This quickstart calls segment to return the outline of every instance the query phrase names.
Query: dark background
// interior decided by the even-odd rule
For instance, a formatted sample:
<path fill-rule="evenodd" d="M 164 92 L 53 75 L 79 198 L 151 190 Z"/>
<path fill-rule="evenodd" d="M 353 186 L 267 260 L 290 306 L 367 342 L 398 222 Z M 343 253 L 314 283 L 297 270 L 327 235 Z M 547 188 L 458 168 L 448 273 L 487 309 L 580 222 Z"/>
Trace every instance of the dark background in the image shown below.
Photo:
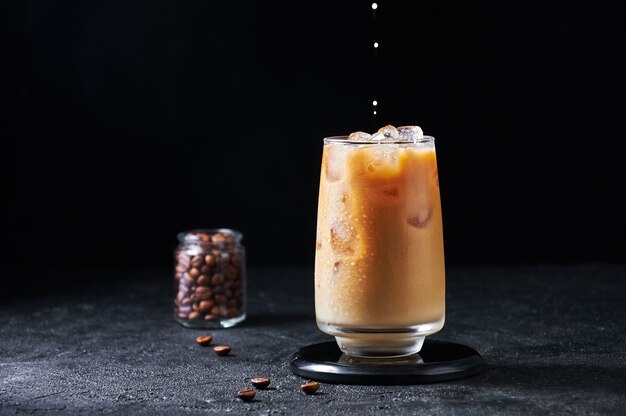
<path fill-rule="evenodd" d="M 370 1 L 347 2 L 153 1 L 26 1 L 1 3 L 0 83 L 1 105 L 2 232 L 4 265 L 19 267 L 170 266 L 177 231 L 200 227 L 230 227 L 243 231 L 250 265 L 312 265 L 322 137 L 394 124 L 417 124 L 436 138 L 444 215 L 446 253 L 448 264 L 485 264 L 622 262 L 626 247 L 624 90 L 625 2 L 524 1 L 516 2 L 379 1 L 374 13 Z M 373 120 L 371 101 L 379 101 L 377 120 Z M 374 41 L 381 43 L 375 57 Z"/>

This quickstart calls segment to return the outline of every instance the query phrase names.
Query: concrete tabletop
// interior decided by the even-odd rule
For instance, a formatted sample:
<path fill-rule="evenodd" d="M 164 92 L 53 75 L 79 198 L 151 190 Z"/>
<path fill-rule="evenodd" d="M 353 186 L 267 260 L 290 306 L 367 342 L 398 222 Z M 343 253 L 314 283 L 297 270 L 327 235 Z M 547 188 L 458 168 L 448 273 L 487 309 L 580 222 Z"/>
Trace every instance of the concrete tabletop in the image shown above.
<path fill-rule="evenodd" d="M 290 373 L 289 357 L 302 346 L 332 339 L 318 331 L 314 320 L 312 270 L 293 268 L 251 269 L 248 273 L 248 320 L 234 328 L 214 330 L 187 330 L 173 320 L 170 272 L 166 270 L 113 270 L 37 271 L 37 279 L 14 269 L 16 286 L 0 294 L 0 414 L 207 414 L 297 414 L 320 415 L 349 414 L 382 415 L 415 414 L 475 415 L 496 414 L 542 415 L 549 414 L 626 414 L 626 266 L 590 265 L 582 266 L 485 267 L 449 268 L 447 275 L 447 311 L 445 329 L 431 338 L 466 344 L 478 350 L 485 358 L 486 370 L 478 376 L 451 382 L 410 386 L 358 386 L 323 384 L 317 394 L 308 397 L 299 390 L 304 380 Z M 248 387 L 251 377 L 270 377 L 272 388 L 258 392 L 254 401 L 245 404 L 235 397 L 237 391 Z M 211 333 L 215 344 L 230 344 L 233 353 L 220 358 L 210 349 L 195 344 L 196 336 Z"/>

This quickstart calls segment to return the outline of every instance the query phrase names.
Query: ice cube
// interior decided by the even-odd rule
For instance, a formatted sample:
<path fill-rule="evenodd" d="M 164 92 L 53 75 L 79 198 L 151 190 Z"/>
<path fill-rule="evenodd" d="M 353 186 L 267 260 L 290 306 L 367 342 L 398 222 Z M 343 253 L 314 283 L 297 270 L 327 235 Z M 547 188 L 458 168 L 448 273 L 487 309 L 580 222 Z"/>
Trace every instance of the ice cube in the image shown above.
<path fill-rule="evenodd" d="M 407 220 L 408 224 L 414 227 L 419 228 L 425 228 L 428 224 L 432 216 L 432 206 L 426 205 L 415 210 L 412 214 L 408 216 Z"/>
<path fill-rule="evenodd" d="M 394 126 L 390 125 L 386 125 L 378 130 L 378 133 L 380 133 L 383 135 L 385 139 L 390 140 L 394 140 L 398 139 L 398 131 Z"/>
<path fill-rule="evenodd" d="M 407 139 L 413 141 L 417 141 L 423 139 L 423 133 L 422 129 L 418 126 L 401 126 L 403 127 L 398 127 L 397 131 L 398 131 L 399 138 L 403 139 Z"/>
<path fill-rule="evenodd" d="M 343 146 L 339 144 L 334 144 L 327 147 L 324 152 L 325 161 L 326 179 L 330 182 L 334 182 L 340 180 L 342 176 L 342 172 L 346 169 L 345 163 L 347 158 L 347 149 Z"/>
<path fill-rule="evenodd" d="M 348 141 L 363 141 L 370 140 L 371 136 L 370 134 L 361 131 L 357 131 L 350 134 L 348 138 Z"/>
<path fill-rule="evenodd" d="M 350 224 L 344 221 L 339 220 L 333 222 L 330 231 L 330 244 L 335 253 L 342 254 L 351 254 L 354 250 L 352 246 L 354 237 L 353 228 Z"/>
<path fill-rule="evenodd" d="M 398 162 L 399 150 L 397 146 L 393 143 L 389 143 L 394 139 L 381 139 L 377 146 L 371 149 L 369 155 L 371 157 L 371 161 L 370 165 L 373 165 L 374 169 L 378 167 L 382 164 L 389 164 L 394 165 Z M 368 164 L 368 170 L 373 171 L 369 166 Z"/>

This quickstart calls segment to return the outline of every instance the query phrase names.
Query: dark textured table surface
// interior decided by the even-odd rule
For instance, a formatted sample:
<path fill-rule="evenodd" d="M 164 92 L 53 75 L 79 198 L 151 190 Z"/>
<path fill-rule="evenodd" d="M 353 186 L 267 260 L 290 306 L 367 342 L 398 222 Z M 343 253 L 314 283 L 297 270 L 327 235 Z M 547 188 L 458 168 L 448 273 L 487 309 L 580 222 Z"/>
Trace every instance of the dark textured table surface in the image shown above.
<path fill-rule="evenodd" d="M 589 265 L 580 267 L 450 268 L 448 274 L 446 328 L 432 338 L 465 343 L 482 352 L 487 370 L 478 376 L 446 383 L 409 386 L 356 386 L 323 384 L 318 394 L 306 397 L 298 389 L 303 380 L 291 374 L 287 364 L 292 353 L 302 346 L 331 339 L 318 331 L 314 319 L 311 269 L 253 269 L 249 271 L 249 318 L 245 323 L 232 329 L 207 331 L 185 329 L 173 321 L 168 271 L 72 271 L 72 285 L 54 286 L 55 274 L 50 274 L 48 283 L 30 284 L 28 275 L 16 275 L 23 289 L 0 294 L 0 413 L 91 414 L 390 414 L 443 414 L 474 415 L 497 414 L 626 414 L 626 289 L 626 266 Z M 273 389 L 259 392 L 254 402 L 244 404 L 235 398 L 236 391 L 248 386 L 248 379 L 257 376 L 271 377 Z M 216 342 L 232 345 L 232 356 L 220 357 L 195 343 L 195 336 L 212 332 Z"/>

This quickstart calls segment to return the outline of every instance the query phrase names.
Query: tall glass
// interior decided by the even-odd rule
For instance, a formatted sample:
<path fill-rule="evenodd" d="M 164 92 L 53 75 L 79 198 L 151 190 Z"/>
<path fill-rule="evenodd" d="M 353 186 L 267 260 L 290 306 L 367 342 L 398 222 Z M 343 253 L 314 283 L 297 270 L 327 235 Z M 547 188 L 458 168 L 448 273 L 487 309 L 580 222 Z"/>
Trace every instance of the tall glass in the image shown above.
<path fill-rule="evenodd" d="M 342 136 L 323 139 L 324 143 L 319 196 L 315 269 L 315 303 L 317 324 L 320 330 L 335 337 L 341 350 L 348 355 L 367 357 L 383 357 L 404 356 L 419 352 L 426 336 L 435 333 L 443 327 L 445 316 L 445 275 L 441 209 L 434 139 L 428 136 L 412 141 L 353 141 Z"/>

